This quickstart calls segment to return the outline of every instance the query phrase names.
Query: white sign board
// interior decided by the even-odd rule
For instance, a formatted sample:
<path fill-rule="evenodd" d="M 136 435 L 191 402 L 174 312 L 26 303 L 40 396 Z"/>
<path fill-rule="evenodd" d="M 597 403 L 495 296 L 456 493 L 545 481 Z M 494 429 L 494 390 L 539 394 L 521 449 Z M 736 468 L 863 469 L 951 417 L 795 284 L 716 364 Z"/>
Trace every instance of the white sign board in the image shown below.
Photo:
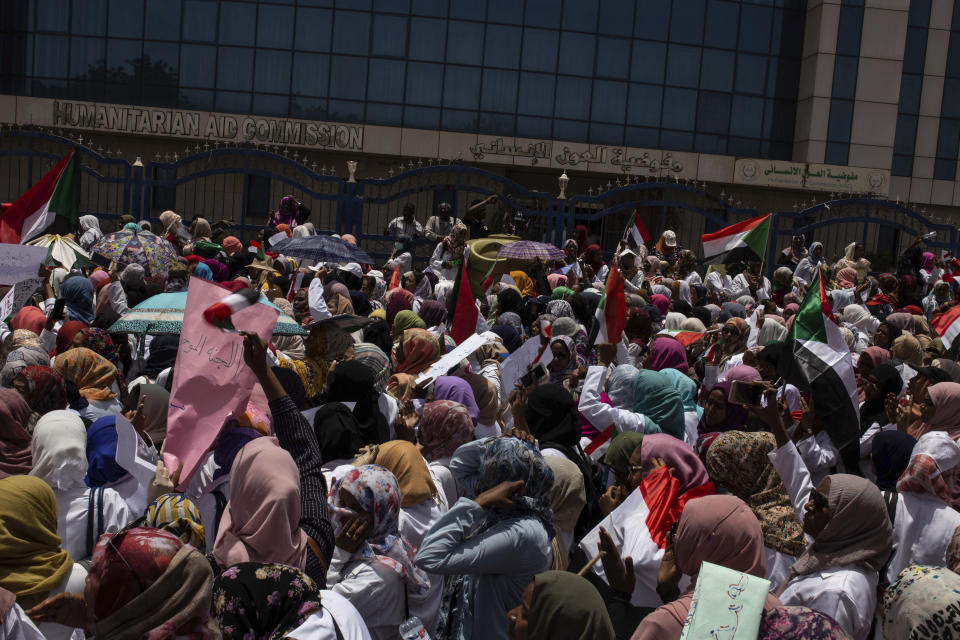
<path fill-rule="evenodd" d="M 48 248 L 28 245 L 2 243 L 0 247 L 0 285 L 11 285 L 38 275 L 39 267 L 44 263 L 48 252 Z"/>

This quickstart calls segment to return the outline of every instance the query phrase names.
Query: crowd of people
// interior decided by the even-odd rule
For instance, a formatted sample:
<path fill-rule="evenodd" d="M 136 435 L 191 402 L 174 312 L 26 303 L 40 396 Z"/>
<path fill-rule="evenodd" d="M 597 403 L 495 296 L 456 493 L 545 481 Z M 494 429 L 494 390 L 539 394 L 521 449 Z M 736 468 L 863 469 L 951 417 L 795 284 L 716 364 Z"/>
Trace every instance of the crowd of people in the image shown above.
<path fill-rule="evenodd" d="M 451 336 L 454 288 L 471 239 L 484 234 L 483 201 L 474 202 L 466 224 L 446 205 L 422 227 L 412 205 L 388 226 L 398 248 L 384 265 L 320 262 L 271 253 L 267 237 L 313 237 L 308 211 L 286 196 L 257 239 L 244 244 L 228 227 L 166 211 L 151 226 L 180 256 L 166 273 L 148 273 L 137 263 L 92 269 L 42 267 L 43 289 L 0 326 L 0 637 L 49 640 L 198 638 L 611 640 L 680 638 L 704 562 L 770 581 L 757 639 L 960 638 L 960 363 L 930 324 L 959 300 L 951 263 L 915 241 L 900 258 L 895 273 L 877 274 L 856 241 L 830 261 L 821 243 L 795 236 L 768 280 L 761 260 L 703 266 L 669 229 L 653 244 L 601 247 L 583 225 L 564 243 L 562 261 L 531 260 L 476 296 L 478 348 L 435 378 L 417 380 L 457 345 Z M 162 292 L 187 291 L 196 278 L 219 284 L 224 294 L 256 289 L 305 329 L 304 336 L 243 334 L 243 362 L 258 380 L 242 415 L 231 416 L 189 479 L 161 461 L 180 337 L 111 333 L 110 327 L 136 305 Z M 819 274 L 855 367 L 859 396 L 859 455 L 843 456 L 818 418 L 818 400 L 780 376 L 798 306 Z M 627 308 L 624 334 L 599 343 L 596 311 L 613 268 L 623 280 Z M 137 458 L 157 469 L 151 483 L 117 463 L 121 416 L 137 430 Z M 84 216 L 75 234 L 81 246 L 91 247 L 102 234 L 96 217 Z M 437 243 L 428 264 L 416 264 L 406 245 L 417 236 Z M 146 232 L 151 223 L 127 219 L 123 227 Z M 756 389 L 756 400 L 744 403 L 734 389 Z M 516 383 L 505 372 L 526 355 Z"/>

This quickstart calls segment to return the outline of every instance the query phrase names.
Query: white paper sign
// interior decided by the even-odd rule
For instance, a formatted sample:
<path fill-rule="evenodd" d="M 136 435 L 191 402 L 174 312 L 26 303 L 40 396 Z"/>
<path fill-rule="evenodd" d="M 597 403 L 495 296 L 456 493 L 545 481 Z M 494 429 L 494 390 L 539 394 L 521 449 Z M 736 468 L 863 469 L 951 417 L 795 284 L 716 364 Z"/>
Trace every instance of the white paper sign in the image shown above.
<path fill-rule="evenodd" d="M 0 285 L 8 285 L 17 283 L 37 275 L 39 268 L 44 262 L 48 252 L 48 248 L 28 245 L 1 243 L 0 248 Z"/>
<path fill-rule="evenodd" d="M 540 336 L 534 336 L 525 341 L 523 345 L 501 363 L 501 370 L 502 387 L 508 395 L 513 389 L 517 381 L 528 372 L 541 347 Z M 539 362 L 546 367 L 552 359 L 552 353 L 551 349 L 545 349 Z"/>
<path fill-rule="evenodd" d="M 0 302 L 0 322 L 4 321 L 13 313 L 14 303 L 15 287 L 11 287 Z"/>
<path fill-rule="evenodd" d="M 137 455 L 138 445 L 138 437 L 134 426 L 128 419 L 121 415 L 116 415 L 116 429 L 118 437 L 115 459 L 118 465 L 132 475 L 141 487 L 149 487 L 155 476 L 156 466 L 141 458 Z"/>
<path fill-rule="evenodd" d="M 273 235 L 268 238 L 268 243 L 271 247 L 282 240 L 286 239 L 288 237 L 286 232 L 280 232 Z"/>
<path fill-rule="evenodd" d="M 447 371 L 458 365 L 461 361 L 467 358 L 475 351 L 485 344 L 487 340 L 485 337 L 478 334 L 474 334 L 468 338 L 459 345 L 436 362 L 416 379 L 416 384 L 420 384 L 424 381 L 446 375 Z"/>

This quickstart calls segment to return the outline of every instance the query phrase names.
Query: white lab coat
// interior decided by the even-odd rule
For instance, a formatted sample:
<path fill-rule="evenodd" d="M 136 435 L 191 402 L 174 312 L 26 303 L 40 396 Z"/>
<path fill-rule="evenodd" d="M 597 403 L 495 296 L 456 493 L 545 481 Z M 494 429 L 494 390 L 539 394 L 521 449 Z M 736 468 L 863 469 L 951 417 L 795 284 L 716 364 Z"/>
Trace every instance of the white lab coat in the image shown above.
<path fill-rule="evenodd" d="M 321 590 L 322 609 L 312 614 L 298 627 L 285 636 L 295 640 L 337 640 L 334 622 L 345 640 L 371 640 L 371 636 L 362 617 L 355 607 L 343 596 L 334 591 L 328 590 Z"/>
<path fill-rule="evenodd" d="M 634 431 L 640 433 L 661 433 L 660 428 L 649 420 L 642 414 L 627 410 L 612 407 L 600 401 L 600 394 L 607 376 L 608 368 L 600 366 L 589 366 L 580 397 L 578 408 L 580 412 L 594 427 L 602 432 L 611 424 L 615 424 L 619 431 Z"/>
<path fill-rule="evenodd" d="M 82 484 L 62 491 L 54 489 L 58 510 L 57 534 L 61 539 L 61 548 L 69 552 L 71 557 L 76 561 L 89 558 L 92 550 L 87 548 L 87 532 L 89 500 L 92 489 Z M 125 500 L 116 490 L 105 487 L 102 496 L 103 529 L 99 533 L 115 533 L 141 515 L 132 511 Z M 94 546 L 97 540 L 95 531 Z"/>

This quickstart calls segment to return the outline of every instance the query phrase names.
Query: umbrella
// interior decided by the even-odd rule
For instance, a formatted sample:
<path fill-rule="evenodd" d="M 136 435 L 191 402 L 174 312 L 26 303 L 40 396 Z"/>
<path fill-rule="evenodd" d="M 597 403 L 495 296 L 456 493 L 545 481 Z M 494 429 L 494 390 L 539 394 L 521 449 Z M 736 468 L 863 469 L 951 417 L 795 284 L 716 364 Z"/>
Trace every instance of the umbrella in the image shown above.
<path fill-rule="evenodd" d="M 500 258 L 512 258 L 526 260 L 533 260 L 537 258 L 548 261 L 563 259 L 564 253 L 555 246 L 550 244 L 531 241 L 518 241 L 504 245 L 499 251 L 497 255 Z"/>
<path fill-rule="evenodd" d="M 182 330 L 183 316 L 187 298 L 187 291 L 159 294 L 149 298 L 127 312 L 108 329 L 109 333 L 133 333 L 143 335 L 179 334 Z M 272 335 L 305 335 L 309 334 L 295 320 L 281 311 Z M 276 309 L 280 310 L 261 295 L 259 302 Z"/>
<path fill-rule="evenodd" d="M 150 232 L 131 229 L 125 229 L 107 234 L 95 242 L 91 247 L 91 252 L 98 253 L 118 263 L 121 267 L 134 263 L 141 265 L 144 269 L 147 277 L 156 276 L 166 276 L 170 267 L 178 258 L 176 251 L 168 241 Z"/>
<path fill-rule="evenodd" d="M 340 239 L 322 235 L 315 235 L 302 238 L 295 237 L 284 239 L 272 246 L 271 250 L 287 256 L 304 258 L 322 262 L 346 263 L 354 262 L 372 265 L 373 261 L 365 251 Z"/>
<path fill-rule="evenodd" d="M 45 234 L 27 242 L 28 245 L 47 247 L 49 251 L 45 262 L 49 267 L 58 264 L 69 270 L 74 266 L 85 267 L 95 267 L 90 261 L 90 255 L 71 239 L 67 237 L 54 234 Z"/>

